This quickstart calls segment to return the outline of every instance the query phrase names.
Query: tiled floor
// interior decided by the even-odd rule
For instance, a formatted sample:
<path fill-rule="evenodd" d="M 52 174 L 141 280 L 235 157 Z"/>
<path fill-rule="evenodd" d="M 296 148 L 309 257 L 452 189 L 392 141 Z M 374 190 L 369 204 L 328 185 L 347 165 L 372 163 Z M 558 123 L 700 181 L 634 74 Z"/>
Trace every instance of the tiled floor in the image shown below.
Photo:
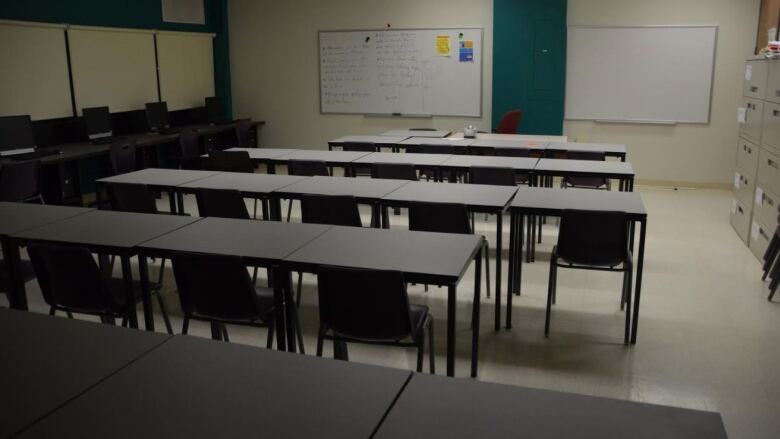
<path fill-rule="evenodd" d="M 765 287 L 760 280 L 760 264 L 728 225 L 730 193 L 724 191 L 639 188 L 650 215 L 638 345 L 629 348 L 622 344 L 624 316 L 619 309 L 620 274 L 559 269 L 558 302 L 554 309 L 550 338 L 543 337 L 548 258 L 556 233 L 554 220 L 545 226 L 543 243 L 538 246 L 537 262 L 524 266 L 523 295 L 514 301 L 514 329 L 492 332 L 493 299 L 483 299 L 479 380 L 588 394 L 721 412 L 731 438 L 763 438 L 780 436 L 780 380 L 777 373 L 780 362 L 780 303 L 767 303 Z M 469 323 L 473 281 L 471 269 L 460 284 L 458 314 L 458 376 L 467 376 L 469 368 Z M 415 354 L 412 349 L 380 348 L 358 345 L 350 347 L 350 360 L 407 369 L 415 368 Z M 436 344 L 438 373 L 445 369 L 444 348 L 445 290 L 433 287 L 426 293 L 421 285 L 409 287 L 413 302 L 428 304 L 437 320 Z M 317 321 L 315 277 L 304 276 L 303 304 L 300 309 L 308 355 L 314 352 Z M 265 343 L 265 331 L 230 327 L 231 341 L 261 346 Z M 173 274 L 168 271 L 165 297 L 177 330 L 181 328 Z M 494 223 L 478 218 L 477 229 L 495 243 Z M 34 311 L 47 311 L 33 282 L 28 286 Z M 209 337 L 207 325 L 195 323 L 191 333 Z M 404 214 L 390 218 L 395 227 L 406 227 Z M 196 212 L 193 198 L 187 199 L 188 212 Z M 164 328 L 158 315 L 158 328 Z M 164 198 L 160 208 L 168 205 Z"/>

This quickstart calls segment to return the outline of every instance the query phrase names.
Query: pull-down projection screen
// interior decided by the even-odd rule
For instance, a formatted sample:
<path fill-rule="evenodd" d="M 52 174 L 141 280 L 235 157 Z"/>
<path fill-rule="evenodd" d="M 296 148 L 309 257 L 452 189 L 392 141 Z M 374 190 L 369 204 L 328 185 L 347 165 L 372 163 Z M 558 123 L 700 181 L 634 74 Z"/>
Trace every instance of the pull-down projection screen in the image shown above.
<path fill-rule="evenodd" d="M 188 108 L 200 107 L 204 106 L 204 98 L 215 95 L 212 34 L 195 34 L 159 32 L 157 36 L 160 89 L 162 100 L 167 102 L 170 111 Z"/>

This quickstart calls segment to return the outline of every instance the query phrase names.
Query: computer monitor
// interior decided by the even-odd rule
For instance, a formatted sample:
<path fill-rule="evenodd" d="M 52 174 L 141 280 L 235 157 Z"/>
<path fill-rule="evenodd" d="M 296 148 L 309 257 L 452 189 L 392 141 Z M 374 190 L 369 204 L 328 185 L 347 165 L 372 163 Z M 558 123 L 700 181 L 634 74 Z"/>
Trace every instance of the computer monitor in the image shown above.
<path fill-rule="evenodd" d="M 82 112 L 85 122 L 88 138 L 91 140 L 109 137 L 113 135 L 109 109 L 108 107 L 95 107 L 91 108 L 84 108 Z"/>
<path fill-rule="evenodd" d="M 17 154 L 29 153 L 35 151 L 35 145 L 30 116 L 27 115 L 23 116 L 10 116 L 0 117 L 0 156 L 9 156 Z"/>
<path fill-rule="evenodd" d="M 151 131 L 159 131 L 170 127 L 169 115 L 166 102 L 155 102 L 153 103 L 146 103 L 146 113 L 148 125 Z"/>
<path fill-rule="evenodd" d="M 218 97 L 205 97 L 205 103 L 207 115 L 207 122 L 211 124 L 216 124 L 224 122 L 224 117 L 222 103 L 221 99 Z"/>

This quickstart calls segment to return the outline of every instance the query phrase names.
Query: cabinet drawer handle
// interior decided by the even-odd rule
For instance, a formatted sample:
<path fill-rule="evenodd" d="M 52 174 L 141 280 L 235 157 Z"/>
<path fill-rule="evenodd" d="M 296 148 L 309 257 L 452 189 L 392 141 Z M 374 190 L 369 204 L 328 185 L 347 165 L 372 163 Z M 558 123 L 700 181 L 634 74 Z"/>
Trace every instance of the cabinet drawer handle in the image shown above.
<path fill-rule="evenodd" d="M 741 206 L 738 206 L 738 210 L 740 214 L 744 214 L 744 212 Z"/>
<path fill-rule="evenodd" d="M 776 162 L 771 159 L 767 159 L 767 165 L 775 169 L 780 169 L 780 167 L 777 162 Z"/>
<path fill-rule="evenodd" d="M 764 202 L 770 206 L 774 206 L 775 204 L 775 203 L 774 199 L 771 198 L 766 196 L 766 194 L 764 194 L 763 198 Z"/>
<path fill-rule="evenodd" d="M 758 87 L 756 86 L 751 86 L 750 88 L 751 92 L 756 92 L 758 91 Z"/>
<path fill-rule="evenodd" d="M 770 239 L 769 237 L 763 229 L 764 228 L 759 228 L 759 233 L 762 237 L 768 241 Z"/>

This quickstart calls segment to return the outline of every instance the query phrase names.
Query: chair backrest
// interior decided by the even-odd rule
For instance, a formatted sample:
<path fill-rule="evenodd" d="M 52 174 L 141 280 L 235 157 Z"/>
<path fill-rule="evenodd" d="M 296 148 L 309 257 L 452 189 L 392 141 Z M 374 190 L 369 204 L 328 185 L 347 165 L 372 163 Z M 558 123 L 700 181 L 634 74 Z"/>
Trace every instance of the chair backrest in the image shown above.
<path fill-rule="evenodd" d="M 224 189 L 199 189 L 196 193 L 196 200 L 200 217 L 213 217 L 243 219 L 251 219 L 243 198 L 238 190 Z"/>
<path fill-rule="evenodd" d="M 138 184 L 111 183 L 107 185 L 107 190 L 111 204 L 112 210 L 125 212 L 146 213 L 158 213 L 155 194 L 146 185 Z"/>
<path fill-rule="evenodd" d="M 137 159 L 136 150 L 137 149 L 135 140 L 130 140 L 128 141 L 121 141 L 112 143 L 109 148 L 109 160 L 113 174 L 115 175 L 122 174 L 134 171 L 137 169 L 136 164 Z"/>
<path fill-rule="evenodd" d="M 469 182 L 472 184 L 494 185 L 505 186 L 516 186 L 515 174 L 513 168 L 483 167 L 471 167 L 469 170 Z"/>
<path fill-rule="evenodd" d="M 409 204 L 409 230 L 461 234 L 471 234 L 472 232 L 468 211 L 465 205 L 452 203 L 434 203 L 414 202 Z"/>
<path fill-rule="evenodd" d="M 418 152 L 422 153 L 433 154 L 456 154 L 456 148 L 452 145 L 427 144 L 419 145 Z"/>
<path fill-rule="evenodd" d="M 262 317 L 255 290 L 243 260 L 237 256 L 213 255 L 181 253 L 172 257 L 172 264 L 183 311 L 188 316 L 196 315 L 202 317 L 223 320 L 254 320 Z"/>
<path fill-rule="evenodd" d="M 608 266 L 618 264 L 626 260 L 628 250 L 628 225 L 627 216 L 624 212 L 571 210 L 562 211 L 557 248 L 558 255 L 566 261 L 575 264 L 599 266 Z"/>
<path fill-rule="evenodd" d="M 249 119 L 243 119 L 236 122 L 235 131 L 236 132 L 237 146 L 243 148 L 253 148 L 257 147 L 256 139 L 256 135 L 254 132 L 251 120 Z"/>
<path fill-rule="evenodd" d="M 347 142 L 343 144 L 342 149 L 344 151 L 369 152 L 374 152 L 378 151 L 377 146 L 371 143 L 359 142 Z"/>
<path fill-rule="evenodd" d="M 113 296 L 104 281 L 98 266 L 89 250 L 84 248 L 65 246 L 53 246 L 33 244 L 26 247 L 43 296 L 47 304 L 78 312 L 101 314 L 118 311 L 126 301 L 121 298 Z"/>
<path fill-rule="evenodd" d="M 503 134 L 517 134 L 518 132 L 522 116 L 522 110 L 516 109 L 507 112 L 503 115 L 496 128 L 496 133 Z"/>
<path fill-rule="evenodd" d="M 41 194 L 41 165 L 40 161 L 35 160 L 29 161 L 8 162 L 0 166 L 0 201 L 24 201 L 37 196 Z"/>
<path fill-rule="evenodd" d="M 357 339 L 372 341 L 395 341 L 411 335 L 412 331 L 409 301 L 402 273 L 397 271 L 365 270 L 324 266 L 318 272 L 318 286 L 320 321 L 321 328 L 332 330 L 335 334 Z"/>
<path fill-rule="evenodd" d="M 418 176 L 413 164 L 400 163 L 372 163 L 371 177 L 381 179 L 392 179 L 418 181 Z"/>
<path fill-rule="evenodd" d="M 567 152 L 567 159 L 577 160 L 600 161 L 605 161 L 606 157 L 604 152 L 588 151 L 571 151 Z"/>
<path fill-rule="evenodd" d="M 209 153 L 209 158 L 205 161 L 207 170 L 227 172 L 254 173 L 254 166 L 247 151 L 224 151 L 214 150 Z"/>
<path fill-rule="evenodd" d="M 180 155 L 183 160 L 188 160 L 190 161 L 200 159 L 199 136 L 196 130 L 192 129 L 185 129 L 180 132 L 179 143 Z"/>
<path fill-rule="evenodd" d="M 504 148 L 498 147 L 493 149 L 494 156 L 513 157 L 530 157 L 530 149 L 524 148 Z"/>
<path fill-rule="evenodd" d="M 362 224 L 357 202 L 354 196 L 330 195 L 302 195 L 301 202 L 302 222 L 307 223 L 335 225 L 355 227 L 362 227 Z"/>
<path fill-rule="evenodd" d="M 287 164 L 288 168 L 288 175 L 305 176 L 329 176 L 328 168 L 324 161 L 302 160 L 289 160 Z"/>

